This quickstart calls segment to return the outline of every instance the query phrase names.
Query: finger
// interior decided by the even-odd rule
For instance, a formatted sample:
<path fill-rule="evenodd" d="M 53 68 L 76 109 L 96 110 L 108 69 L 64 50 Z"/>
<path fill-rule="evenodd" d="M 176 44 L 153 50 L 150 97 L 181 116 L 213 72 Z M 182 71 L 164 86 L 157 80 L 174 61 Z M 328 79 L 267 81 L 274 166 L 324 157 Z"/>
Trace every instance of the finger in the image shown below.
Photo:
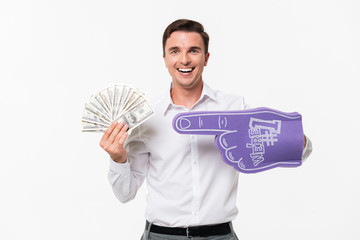
<path fill-rule="evenodd" d="M 122 133 L 128 132 L 126 131 L 130 128 L 129 127 L 127 124 L 123 124 L 123 126 L 121 130 Z"/>
<path fill-rule="evenodd" d="M 251 121 L 252 118 L 259 118 L 264 119 L 263 124 L 276 119 L 281 120 L 298 119 L 302 117 L 297 113 L 286 113 L 267 108 L 258 108 L 254 109 L 234 111 L 223 111 L 193 112 L 183 113 L 176 115 L 173 121 L 173 128 L 178 132 L 182 134 L 196 134 L 217 135 L 228 131 L 237 130 L 243 128 L 254 127 Z M 270 126 L 266 126 L 271 129 L 276 122 L 276 121 L 270 122 Z"/>
<path fill-rule="evenodd" d="M 176 115 L 173 121 L 173 128 L 178 132 L 182 134 L 198 134 L 213 135 L 217 135 L 228 130 L 231 130 L 231 126 L 229 126 L 229 112 L 193 112 L 191 113 L 183 113 Z"/>
<path fill-rule="evenodd" d="M 128 134 L 126 131 L 124 134 L 123 133 L 119 140 L 119 144 L 122 146 L 123 146 L 127 138 Z"/>
<path fill-rule="evenodd" d="M 122 123 L 117 123 L 114 129 L 108 139 L 106 143 L 106 145 L 110 145 L 113 144 L 120 131 L 124 124 Z"/>
<path fill-rule="evenodd" d="M 216 136 L 215 140 L 219 149 L 224 149 L 224 150 L 239 146 L 237 145 L 241 145 L 246 144 L 246 139 L 247 131 L 230 131 Z"/>
<path fill-rule="evenodd" d="M 100 142 L 100 146 L 102 146 L 103 147 L 106 143 L 109 137 L 113 131 L 117 124 L 117 123 L 115 120 L 108 128 L 104 133 Z"/>
<path fill-rule="evenodd" d="M 119 133 L 117 135 L 115 141 L 114 139 L 114 143 L 119 143 L 121 138 L 122 138 L 125 133 L 126 133 L 127 136 L 127 131 L 129 127 L 127 126 L 129 125 L 123 124 L 122 128 L 121 128 Z"/>

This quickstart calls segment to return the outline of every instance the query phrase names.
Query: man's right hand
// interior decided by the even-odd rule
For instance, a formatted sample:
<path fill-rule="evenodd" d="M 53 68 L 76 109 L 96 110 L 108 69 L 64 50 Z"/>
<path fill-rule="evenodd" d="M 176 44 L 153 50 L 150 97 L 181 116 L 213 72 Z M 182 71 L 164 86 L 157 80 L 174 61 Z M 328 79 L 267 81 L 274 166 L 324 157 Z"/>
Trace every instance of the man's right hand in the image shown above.
<path fill-rule="evenodd" d="M 122 163 L 126 162 L 127 158 L 127 152 L 124 148 L 123 146 L 126 139 L 128 135 L 127 130 L 128 130 L 128 126 L 127 125 L 123 123 L 119 123 L 115 121 L 110 126 L 105 132 L 100 142 L 100 146 L 109 154 L 112 160 L 118 163 Z"/>

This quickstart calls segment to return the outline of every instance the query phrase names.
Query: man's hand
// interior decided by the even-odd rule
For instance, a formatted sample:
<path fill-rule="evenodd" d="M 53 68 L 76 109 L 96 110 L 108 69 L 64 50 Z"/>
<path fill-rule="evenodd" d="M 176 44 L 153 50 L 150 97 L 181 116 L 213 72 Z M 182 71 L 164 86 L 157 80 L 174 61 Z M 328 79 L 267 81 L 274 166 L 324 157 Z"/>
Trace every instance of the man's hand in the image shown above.
<path fill-rule="evenodd" d="M 301 165 L 301 159 L 304 142 L 304 137 L 302 128 L 301 115 L 297 113 L 285 113 L 275 110 L 267 108 L 259 108 L 240 111 L 216 112 L 190 112 L 178 114 L 173 121 L 173 127 L 179 134 L 190 134 L 215 135 L 215 142 L 222 155 L 224 161 L 239 171 L 246 173 L 254 173 L 267 170 L 276 167 L 295 167 Z"/>
<path fill-rule="evenodd" d="M 119 123 L 115 121 L 110 126 L 105 132 L 100 142 L 100 146 L 109 154 L 112 160 L 118 163 L 122 163 L 126 162 L 127 158 L 127 152 L 124 148 L 123 146 L 128 134 L 126 131 L 128 130 L 128 126 L 127 125 L 123 123 Z"/>

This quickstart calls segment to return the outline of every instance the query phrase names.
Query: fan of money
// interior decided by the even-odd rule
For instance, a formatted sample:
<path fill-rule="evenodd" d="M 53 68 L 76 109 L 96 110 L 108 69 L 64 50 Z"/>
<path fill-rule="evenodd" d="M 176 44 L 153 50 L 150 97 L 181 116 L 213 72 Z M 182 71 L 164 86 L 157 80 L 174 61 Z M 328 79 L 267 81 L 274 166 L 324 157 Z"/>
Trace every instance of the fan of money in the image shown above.
<path fill-rule="evenodd" d="M 173 127 L 178 133 L 183 134 L 215 135 L 215 142 L 222 155 L 223 160 L 237 170 L 244 173 L 255 173 L 271 169 L 277 167 L 296 167 L 301 165 L 301 160 L 304 142 L 304 137 L 302 125 L 302 116 L 298 113 L 285 113 L 274 109 L 266 108 L 256 108 L 248 110 L 216 112 L 212 111 L 202 112 L 191 112 L 181 113 L 176 116 L 173 121 Z"/>
<path fill-rule="evenodd" d="M 125 84 L 115 84 L 107 87 L 91 96 L 85 106 L 82 117 L 82 132 L 103 132 L 115 121 L 120 121 L 128 125 L 130 130 L 147 120 L 155 114 L 150 103 L 146 98 L 144 93 L 137 89 Z"/>

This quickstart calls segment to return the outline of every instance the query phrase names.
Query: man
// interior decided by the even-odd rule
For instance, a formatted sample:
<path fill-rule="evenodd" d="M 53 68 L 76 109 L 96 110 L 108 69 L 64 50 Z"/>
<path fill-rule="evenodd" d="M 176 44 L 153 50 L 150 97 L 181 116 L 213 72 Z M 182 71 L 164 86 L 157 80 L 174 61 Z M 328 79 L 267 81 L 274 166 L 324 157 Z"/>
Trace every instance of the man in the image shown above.
<path fill-rule="evenodd" d="M 213 136 L 180 135 L 172 129 L 172 120 L 176 114 L 187 111 L 243 110 L 247 108 L 242 97 L 229 95 L 213 90 L 203 82 L 202 73 L 209 59 L 208 45 L 209 37 L 200 23 L 184 19 L 180 19 L 170 24 L 166 29 L 163 36 L 163 55 L 167 69 L 172 78 L 172 84 L 169 92 L 154 103 L 155 116 L 138 127 L 128 136 L 127 132 L 128 126 L 122 123 L 113 123 L 104 134 L 99 145 L 110 154 L 109 180 L 116 196 L 121 202 L 126 202 L 134 198 L 138 190 L 146 177 L 148 189 L 146 216 L 147 223 L 142 239 L 188 239 L 193 236 L 199 239 L 226 239 L 237 239 L 236 235 L 233 230 L 231 222 L 237 215 L 236 200 L 238 180 L 238 172 L 232 167 L 224 163 L 218 150 L 215 145 Z M 303 156 L 310 153 L 310 146 L 305 146 Z"/>

